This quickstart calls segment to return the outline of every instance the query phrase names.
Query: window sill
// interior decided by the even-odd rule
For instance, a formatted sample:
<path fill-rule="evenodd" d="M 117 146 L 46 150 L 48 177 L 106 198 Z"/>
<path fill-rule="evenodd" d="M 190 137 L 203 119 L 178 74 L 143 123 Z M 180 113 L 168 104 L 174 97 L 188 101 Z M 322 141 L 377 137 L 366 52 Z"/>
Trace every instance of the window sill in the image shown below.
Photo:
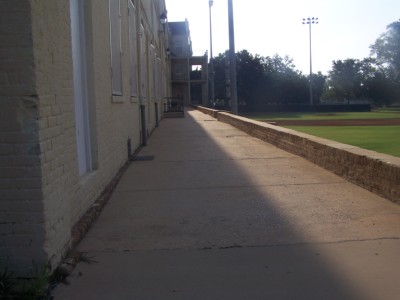
<path fill-rule="evenodd" d="M 131 96 L 130 100 L 131 98 L 131 103 L 135 103 L 135 104 L 139 103 L 139 98 L 135 96 Z"/>
<path fill-rule="evenodd" d="M 121 95 L 112 95 L 112 103 L 122 103 L 126 102 L 123 96 Z"/>

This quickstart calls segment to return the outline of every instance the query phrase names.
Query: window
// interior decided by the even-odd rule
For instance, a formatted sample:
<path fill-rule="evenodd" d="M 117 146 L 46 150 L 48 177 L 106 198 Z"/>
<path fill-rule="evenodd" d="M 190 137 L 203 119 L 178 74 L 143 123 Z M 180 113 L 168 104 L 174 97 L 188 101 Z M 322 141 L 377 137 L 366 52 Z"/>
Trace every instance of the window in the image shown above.
<path fill-rule="evenodd" d="M 131 0 L 128 1 L 129 23 L 129 32 L 130 54 L 130 80 L 131 92 L 131 96 L 137 96 L 137 88 L 138 90 L 137 83 L 137 38 L 136 19 L 135 8 Z"/>
<path fill-rule="evenodd" d="M 183 52 L 182 41 L 180 40 L 176 41 L 175 42 L 175 54 L 179 56 L 183 54 Z"/>
<path fill-rule="evenodd" d="M 183 74 L 184 66 L 182 63 L 177 63 L 175 66 L 175 71 L 176 75 L 181 75 Z"/>
<path fill-rule="evenodd" d="M 157 99 L 161 99 L 162 97 L 162 73 L 161 64 L 161 60 L 162 59 L 158 58 L 156 60 L 156 97 Z"/>
<path fill-rule="evenodd" d="M 141 62 L 140 65 L 140 71 L 141 75 L 140 86 L 141 86 L 140 93 L 142 104 L 146 101 L 147 97 L 147 60 L 146 45 L 146 41 L 145 30 L 143 24 L 141 24 L 140 33 L 140 58 Z"/>
<path fill-rule="evenodd" d="M 84 23 L 83 2 L 78 0 L 70 0 L 71 26 L 72 51 L 73 69 L 74 100 L 75 108 L 75 120 L 76 138 L 77 152 L 78 170 L 80 177 L 93 169 L 92 148 L 90 137 L 89 115 L 87 83 L 86 62 L 85 31 Z"/>
<path fill-rule="evenodd" d="M 150 95 L 151 99 L 154 99 L 155 97 L 155 80 L 156 74 L 155 70 L 156 56 L 156 51 L 154 45 L 151 45 L 150 50 L 151 50 L 150 53 Z"/>
<path fill-rule="evenodd" d="M 120 0 L 109 0 L 109 9 L 110 27 L 111 59 L 112 93 L 114 95 L 122 95 L 122 60 L 121 56 L 122 52 L 121 47 L 121 23 L 120 4 Z"/>

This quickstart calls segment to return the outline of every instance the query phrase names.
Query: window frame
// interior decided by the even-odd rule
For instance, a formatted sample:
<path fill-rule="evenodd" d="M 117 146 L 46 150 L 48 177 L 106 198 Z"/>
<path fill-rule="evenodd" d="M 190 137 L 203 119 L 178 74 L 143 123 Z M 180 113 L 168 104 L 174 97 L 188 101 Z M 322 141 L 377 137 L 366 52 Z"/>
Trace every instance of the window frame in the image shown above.
<path fill-rule="evenodd" d="M 123 96 L 122 67 L 122 59 L 121 24 L 121 5 L 120 0 L 109 0 L 109 10 L 110 32 L 110 45 L 111 67 L 111 76 L 112 96 Z"/>
<path fill-rule="evenodd" d="M 138 53 L 137 48 L 138 43 L 137 38 L 138 31 L 137 33 L 136 14 L 136 9 L 132 1 L 133 0 L 128 0 L 129 26 L 129 33 L 130 55 L 130 94 L 133 98 L 138 96 Z"/>

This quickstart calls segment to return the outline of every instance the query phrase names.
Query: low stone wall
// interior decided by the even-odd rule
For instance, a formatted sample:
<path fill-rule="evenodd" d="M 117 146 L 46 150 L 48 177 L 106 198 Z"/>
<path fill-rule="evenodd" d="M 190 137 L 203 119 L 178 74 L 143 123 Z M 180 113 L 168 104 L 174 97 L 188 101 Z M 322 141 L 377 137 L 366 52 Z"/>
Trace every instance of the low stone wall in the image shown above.
<path fill-rule="evenodd" d="M 394 202 L 400 205 L 400 158 L 371 151 L 325 139 L 320 138 L 298 132 L 290 129 L 284 128 L 238 116 L 225 112 L 221 112 L 203 107 L 195 107 L 199 110 L 216 118 L 220 121 L 231 125 L 252 136 L 274 145 L 284 150 L 302 157 L 368 190 Z"/>
<path fill-rule="evenodd" d="M 215 118 L 217 118 L 218 112 L 220 112 L 219 110 L 215 110 L 215 109 L 208 108 L 201 106 L 193 106 L 195 105 L 191 106 L 202 112 L 205 114 L 207 114 Z"/>

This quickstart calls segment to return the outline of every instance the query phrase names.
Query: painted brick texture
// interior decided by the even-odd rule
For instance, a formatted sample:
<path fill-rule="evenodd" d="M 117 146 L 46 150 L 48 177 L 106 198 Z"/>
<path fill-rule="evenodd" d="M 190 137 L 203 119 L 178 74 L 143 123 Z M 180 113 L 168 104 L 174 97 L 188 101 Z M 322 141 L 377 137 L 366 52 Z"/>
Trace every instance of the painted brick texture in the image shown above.
<path fill-rule="evenodd" d="M 130 102 L 129 87 L 129 56 L 124 56 L 123 67 L 124 89 L 121 103 L 113 103 L 111 92 L 109 28 L 108 15 L 108 1 L 91 1 L 85 4 L 84 12 L 87 56 L 88 98 L 91 140 L 93 151 L 93 171 L 82 176 L 78 174 L 75 130 L 74 99 L 69 1 L 40 0 L 32 7 L 36 80 L 38 93 L 40 98 L 39 117 L 41 126 L 39 131 L 41 150 L 43 199 L 46 234 L 44 248 L 47 252 L 47 260 L 53 270 L 61 260 L 70 246 L 72 227 L 89 208 L 127 160 L 127 137 L 139 136 L 138 132 L 137 107 Z M 127 28 L 122 33 L 123 38 L 122 42 L 123 52 L 128 53 L 127 34 Z M 121 9 L 123 23 L 122 28 L 126 27 L 126 11 Z M 133 148 L 140 146 L 138 141 L 133 139 Z"/>
<path fill-rule="evenodd" d="M 5 265 L 18 272 L 26 266 L 31 266 L 33 260 L 37 259 L 38 261 L 46 259 L 46 254 L 43 248 L 45 236 L 45 225 L 42 200 L 41 179 L 38 111 L 39 99 L 37 94 L 34 70 L 33 40 L 31 24 L 30 2 L 24 0 L 18 1 L 6 0 L 0 2 L 0 145 L 0 265 Z M 32 255 L 27 254 L 28 249 Z"/>
<path fill-rule="evenodd" d="M 46 261 L 40 262 L 49 264 L 51 270 L 55 267 L 69 246 L 71 219 L 69 198 L 75 195 L 73 183 L 77 181 L 73 176 L 76 172 L 76 152 L 75 139 L 72 73 L 70 21 L 69 10 L 69 1 L 38 1 L 31 1 L 32 5 L 31 11 L 35 66 L 36 87 L 39 100 L 39 131 L 40 154 L 42 175 L 43 209 L 45 224 L 45 236 L 43 248 L 46 252 Z"/>
<path fill-rule="evenodd" d="M 5 265 L 18 274 L 27 275 L 32 266 L 48 265 L 51 271 L 59 264 L 71 246 L 71 229 L 91 207 L 125 164 L 128 158 L 128 138 L 131 142 L 131 149 L 135 151 L 140 145 L 140 126 L 139 99 L 130 97 L 130 69 L 127 0 L 121 0 L 121 31 L 123 95 L 115 102 L 111 93 L 109 0 L 84 1 L 84 20 L 90 138 L 92 148 L 93 170 L 79 177 L 76 138 L 70 8 L 70 0 L 1 0 L 0 5 L 0 217 L 0 266 Z M 142 11 L 137 8 L 144 8 L 136 0 L 138 25 L 142 16 L 148 31 L 148 41 L 152 41 L 158 48 L 159 28 L 146 20 L 154 18 L 145 14 L 154 13 L 150 4 L 147 11 Z M 146 110 L 148 131 L 152 131 L 155 125 L 154 99 L 148 99 Z"/>
<path fill-rule="evenodd" d="M 112 102 L 110 64 L 110 39 L 108 11 L 108 1 L 91 1 L 86 5 L 87 12 L 86 16 L 87 27 L 86 36 L 87 40 L 86 44 L 88 53 L 88 76 L 89 102 L 91 118 L 91 130 L 95 161 L 95 170 L 80 182 L 77 192 L 79 196 L 71 200 L 71 209 L 72 223 L 76 223 L 93 202 L 95 198 L 99 196 L 102 190 L 112 179 L 128 158 L 127 147 L 128 138 L 130 138 L 132 149 L 139 147 L 140 143 L 139 134 L 140 126 L 138 102 L 131 102 L 129 79 L 129 55 L 123 55 L 122 71 L 123 75 L 123 94 L 117 103 Z M 127 18 L 127 5 L 122 6 L 125 1 L 121 1 L 122 28 L 122 53 L 129 53 Z"/>

